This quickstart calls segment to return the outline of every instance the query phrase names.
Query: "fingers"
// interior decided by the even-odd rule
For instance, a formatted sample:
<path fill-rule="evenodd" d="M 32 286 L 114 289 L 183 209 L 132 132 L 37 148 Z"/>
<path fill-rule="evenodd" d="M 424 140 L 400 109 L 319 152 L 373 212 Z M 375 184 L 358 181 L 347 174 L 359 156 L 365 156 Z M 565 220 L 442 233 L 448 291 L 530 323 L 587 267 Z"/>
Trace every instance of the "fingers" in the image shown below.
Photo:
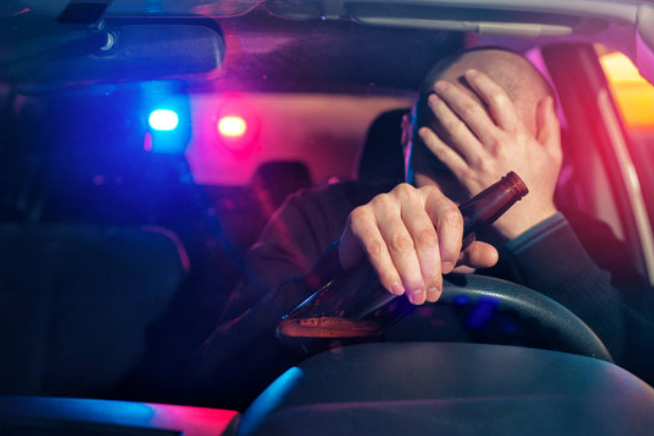
<path fill-rule="evenodd" d="M 506 91 L 492 80 L 485 74 L 476 70 L 473 69 L 466 71 L 465 76 L 467 82 L 486 105 L 497 126 L 506 131 L 514 131 L 521 127 L 518 115 L 514 106 Z"/>
<path fill-rule="evenodd" d="M 455 265 L 461 251 L 464 225 L 463 218 L 457 206 L 453 203 L 449 201 L 443 201 L 437 193 L 437 190 L 429 193 L 426 200 L 425 208 L 431 220 L 434 224 L 439 237 L 439 249 L 442 273 L 447 273 L 451 272 Z"/>
<path fill-rule="evenodd" d="M 482 102 L 474 98 L 472 94 L 461 87 L 445 81 L 437 81 L 435 87 L 437 94 L 434 99 L 430 96 L 428 103 L 435 103 L 429 106 L 448 135 L 448 139 L 459 139 L 455 146 L 474 147 L 477 143 L 479 148 L 483 144 L 493 143 L 494 134 L 499 129 Z M 474 149 L 470 150 L 463 149 L 459 152 L 470 155 L 476 151 Z M 470 136 L 462 135 L 463 127 L 470 132 Z M 469 140 L 471 135 L 476 141 Z M 453 120 L 458 119 L 458 124 Z"/>
<path fill-rule="evenodd" d="M 427 301 L 436 301 L 440 296 L 442 288 L 442 273 L 451 272 L 460 254 L 463 222 L 458 208 L 437 189 L 432 186 L 418 189 L 403 183 L 389 193 L 380 195 L 367 204 L 356 209 L 351 213 L 339 247 L 339 255 L 344 269 L 355 260 L 356 255 L 350 256 L 347 252 L 359 253 L 359 258 L 366 255 L 385 289 L 397 296 L 405 293 L 412 304 L 421 304 Z"/>
<path fill-rule="evenodd" d="M 465 174 L 468 170 L 469 166 L 462 156 L 442 140 L 430 129 L 422 126 L 418 131 L 418 134 L 429 150 L 445 165 L 449 168 L 456 177 L 460 179 L 464 178 Z"/>
<path fill-rule="evenodd" d="M 436 230 L 429 213 L 415 213 L 416 209 L 425 211 L 424 197 L 420 195 L 412 198 L 415 204 L 408 204 L 403 208 L 402 219 L 412 238 L 418 266 L 418 270 L 414 272 L 410 268 L 406 270 L 418 274 L 412 278 L 417 281 L 412 284 L 407 283 L 406 288 L 415 294 L 413 299 L 409 299 L 415 304 L 422 304 L 425 299 L 431 302 L 437 301 L 440 296 L 442 285 L 442 253 L 440 249 L 441 233 Z M 404 270 L 398 269 L 404 278 Z"/>
<path fill-rule="evenodd" d="M 497 249 L 493 246 L 487 243 L 479 241 L 474 241 L 461 253 L 461 257 L 459 260 L 459 264 L 474 268 L 476 269 L 489 268 L 495 265 L 499 259 L 499 255 Z"/>
<path fill-rule="evenodd" d="M 474 95 L 460 87 L 446 81 L 438 81 L 434 87 L 438 95 L 429 96 L 428 103 L 447 135 L 451 146 L 457 149 L 464 157 L 468 163 L 474 163 L 474 158 L 487 147 L 496 147 L 501 142 L 502 132 L 515 133 L 523 131 L 525 127 L 514 105 L 506 91 L 485 74 L 476 70 L 472 69 L 465 72 L 464 76 Z"/>
<path fill-rule="evenodd" d="M 349 216 L 347 225 L 339 246 L 339 256 L 342 268 L 348 269 L 363 257 L 367 257 L 377 275 L 383 287 L 395 295 L 402 295 L 405 291 L 398 273 L 392 260 L 384 239 L 380 231 L 375 212 L 369 204 L 354 209 Z"/>
<path fill-rule="evenodd" d="M 426 298 L 425 291 L 425 283 L 421 268 L 421 261 L 419 253 L 424 255 L 426 250 L 419 247 L 420 241 L 420 233 L 429 234 L 429 230 L 433 234 L 432 239 L 437 239 L 432 226 L 428 222 L 426 228 L 420 229 L 423 225 L 415 212 L 411 215 L 410 210 L 416 211 L 421 206 L 415 204 L 417 200 L 410 195 L 399 200 L 405 202 L 399 209 L 395 208 L 391 196 L 380 197 L 374 200 L 373 205 L 380 213 L 378 218 L 380 232 L 392 263 L 388 268 L 394 268 L 395 272 L 392 275 L 398 278 L 409 300 L 415 304 L 422 304 Z M 378 271 L 382 282 L 387 281 L 383 277 L 389 273 L 385 271 Z M 432 252 L 438 259 L 437 242 Z M 430 238 L 422 238 L 426 240 Z"/>
<path fill-rule="evenodd" d="M 481 113 L 483 110 L 478 103 L 474 101 L 453 86 L 445 82 L 438 82 L 437 87 L 442 95 L 442 99 L 438 94 L 431 94 L 428 99 L 427 102 L 439 123 L 450 147 L 453 148 L 468 162 L 474 159 L 482 149 L 482 145 L 479 141 L 477 134 L 486 133 L 482 130 L 474 133 L 470 126 L 466 124 L 466 118 L 477 118 L 482 117 L 489 118 L 486 114 Z M 466 112 L 467 116 L 463 116 L 460 112 Z"/>

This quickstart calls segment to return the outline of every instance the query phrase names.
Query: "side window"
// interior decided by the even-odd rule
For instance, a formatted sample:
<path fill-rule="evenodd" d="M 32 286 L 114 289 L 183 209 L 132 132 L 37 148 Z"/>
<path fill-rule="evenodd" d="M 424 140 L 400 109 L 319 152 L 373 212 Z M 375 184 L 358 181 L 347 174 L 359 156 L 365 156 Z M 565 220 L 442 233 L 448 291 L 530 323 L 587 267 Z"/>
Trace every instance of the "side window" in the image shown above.
<path fill-rule="evenodd" d="M 562 189 L 558 197 L 560 204 L 588 213 L 609 224 L 616 236 L 624 240 L 630 248 L 638 268 L 650 278 L 654 277 L 654 241 L 645 199 L 648 195 L 641 186 L 635 162 L 639 160 L 630 149 L 630 139 L 600 59 L 604 53 L 587 44 L 563 44 L 542 48 L 543 63 L 550 75 L 559 95 L 564 135 L 565 166 L 560 180 Z"/>
<path fill-rule="evenodd" d="M 598 45 L 597 49 L 600 56 L 600 62 L 608 80 L 609 86 L 624 121 L 629 144 L 629 149 L 641 186 L 647 210 L 651 221 L 654 216 L 654 164 L 654 87 L 641 76 L 631 61 L 624 55 L 618 52 L 610 52 Z"/>
<path fill-rule="evenodd" d="M 632 201 L 643 254 L 651 282 L 653 282 L 654 244 L 654 173 L 651 169 L 654 163 L 654 87 L 641 76 L 636 68 L 627 57 L 620 53 L 607 51 L 601 46 L 596 46 L 602 68 L 607 78 L 608 86 L 623 121 L 624 134 L 626 146 L 633 168 L 628 174 L 632 185 L 640 190 L 640 196 L 643 200 L 641 205 L 636 202 Z"/>

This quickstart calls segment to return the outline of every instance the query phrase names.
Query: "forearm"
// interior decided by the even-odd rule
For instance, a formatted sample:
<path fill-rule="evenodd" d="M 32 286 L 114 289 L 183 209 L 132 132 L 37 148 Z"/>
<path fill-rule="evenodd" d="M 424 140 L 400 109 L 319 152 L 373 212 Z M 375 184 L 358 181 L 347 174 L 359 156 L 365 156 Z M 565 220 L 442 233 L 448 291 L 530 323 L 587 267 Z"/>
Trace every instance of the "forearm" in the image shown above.
<path fill-rule="evenodd" d="M 187 377 L 187 391 L 193 403 L 217 407 L 244 408 L 271 382 L 285 370 L 297 363 L 296 357 L 286 351 L 276 336 L 277 325 L 281 318 L 317 290 L 340 270 L 337 254 L 337 246 L 331 246 L 307 274 L 290 280 L 278 287 L 267 292 L 258 303 L 234 320 L 222 324 L 200 349 L 194 358 Z"/>
<path fill-rule="evenodd" d="M 557 214 L 522 236 L 508 243 L 505 247 L 511 261 L 516 267 L 525 285 L 534 289 L 562 304 L 583 320 L 603 341 L 616 360 L 620 361 L 624 353 L 624 339 L 625 329 L 623 315 L 623 303 L 621 293 L 611 285 L 609 273 L 599 268 L 588 254 L 563 215 Z"/>

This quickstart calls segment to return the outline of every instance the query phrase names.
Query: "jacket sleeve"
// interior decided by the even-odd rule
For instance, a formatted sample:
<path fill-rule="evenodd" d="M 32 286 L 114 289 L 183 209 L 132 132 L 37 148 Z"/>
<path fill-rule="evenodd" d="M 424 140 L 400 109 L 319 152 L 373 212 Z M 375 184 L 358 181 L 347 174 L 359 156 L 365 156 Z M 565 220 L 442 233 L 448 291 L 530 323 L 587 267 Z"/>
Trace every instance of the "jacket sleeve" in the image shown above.
<path fill-rule="evenodd" d="M 286 350 L 276 336 L 278 322 L 286 314 L 307 298 L 340 269 L 336 244 L 327 250 L 314 266 L 306 273 L 290 280 L 264 294 L 257 303 L 233 320 L 223 323 L 205 343 L 195 356 L 187 378 L 187 388 L 189 396 L 193 403 L 216 407 L 243 409 L 277 377 L 290 367 L 298 363 L 295 356 Z"/>
<path fill-rule="evenodd" d="M 629 250 L 613 236 L 607 226 L 586 221 L 586 226 L 596 228 L 585 228 L 586 240 L 583 244 L 570 224 L 562 214 L 558 214 L 514 240 L 506 244 L 505 248 L 525 285 L 546 295 L 568 308 L 586 323 L 606 345 L 617 363 L 649 382 L 654 382 L 654 354 L 651 349 L 654 342 L 654 324 L 652 290 L 637 274 L 632 264 L 624 261 L 629 258 Z M 590 247 L 591 251 L 587 251 L 585 247 Z"/>
<path fill-rule="evenodd" d="M 358 185 L 342 184 L 317 192 L 308 192 L 291 198 L 275 215 L 249 253 L 247 259 L 250 270 L 243 281 L 232 293 L 217 329 L 196 354 L 187 375 L 187 394 L 193 403 L 215 407 L 244 408 L 271 382 L 285 370 L 297 363 L 295 357 L 286 352 L 276 335 L 277 326 L 282 317 L 293 309 L 340 272 L 337 242 L 349 214 L 354 207 L 367 201 L 383 188 L 374 187 L 363 189 Z"/>

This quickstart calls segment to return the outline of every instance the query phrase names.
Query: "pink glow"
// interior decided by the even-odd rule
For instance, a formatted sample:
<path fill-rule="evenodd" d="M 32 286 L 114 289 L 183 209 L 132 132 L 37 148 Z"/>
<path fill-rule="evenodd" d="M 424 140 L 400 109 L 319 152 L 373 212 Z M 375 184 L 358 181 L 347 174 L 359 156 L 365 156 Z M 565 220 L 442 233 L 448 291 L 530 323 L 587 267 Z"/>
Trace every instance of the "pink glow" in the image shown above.
<path fill-rule="evenodd" d="M 28 13 L 32 11 L 31 10 L 30 8 L 25 8 L 21 10 L 11 14 L 8 15 L 12 17 L 23 15 Z"/>
<path fill-rule="evenodd" d="M 152 136 L 150 132 L 146 132 L 145 135 L 144 141 L 144 145 L 143 146 L 145 151 L 149 153 L 150 152 L 152 151 L 153 145 Z"/>
<path fill-rule="evenodd" d="M 191 101 L 192 135 L 186 154 L 196 182 L 204 184 L 235 185 L 248 184 L 258 167 L 264 162 L 276 160 L 299 161 L 307 164 L 315 181 L 322 184 L 330 180 L 349 180 L 357 163 L 357 157 L 369 126 L 376 116 L 383 111 L 410 106 L 413 101 L 412 97 L 351 97 L 316 94 L 306 95 L 252 94 L 207 94 L 195 95 Z M 218 131 L 218 123 L 221 118 L 235 115 L 243 118 L 247 124 L 247 133 L 235 140 L 221 135 Z"/>

